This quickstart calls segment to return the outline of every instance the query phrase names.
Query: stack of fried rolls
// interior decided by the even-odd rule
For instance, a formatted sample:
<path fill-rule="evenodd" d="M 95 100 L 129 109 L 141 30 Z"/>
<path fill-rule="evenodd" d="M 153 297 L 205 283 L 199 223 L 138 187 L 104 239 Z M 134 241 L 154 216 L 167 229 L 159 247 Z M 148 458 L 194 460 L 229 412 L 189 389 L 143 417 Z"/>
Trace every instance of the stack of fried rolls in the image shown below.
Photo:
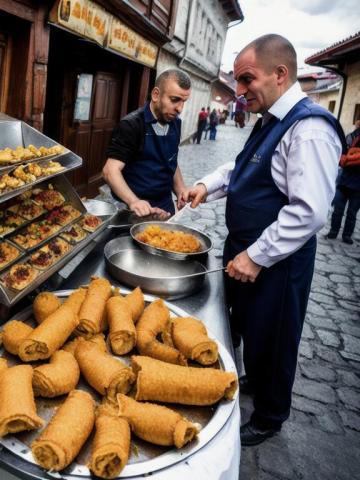
<path fill-rule="evenodd" d="M 75 388 L 79 380 L 80 374 L 80 370 L 76 360 L 72 354 L 63 350 L 58 350 L 51 356 L 49 364 L 44 364 L 37 367 L 34 370 L 32 382 L 35 396 L 49 397 L 50 398 L 69 393 L 71 391 Z"/>
<path fill-rule="evenodd" d="M 197 427 L 191 422 L 177 412 L 166 407 L 150 403 L 141 403 L 123 394 L 118 394 L 117 397 L 119 408 L 119 415 L 126 418 L 129 422 L 132 430 L 138 437 L 154 444 L 164 446 L 170 446 L 174 445 L 178 448 L 181 448 L 188 443 L 197 435 L 198 431 Z"/>
<path fill-rule="evenodd" d="M 77 390 L 73 390 L 68 396 L 66 400 L 59 408 L 39 437 L 31 445 L 32 453 L 37 463 L 47 470 L 53 470 L 58 471 L 63 469 L 71 463 L 77 455 L 90 434 L 94 425 L 95 417 L 95 406 L 94 401 L 90 394 L 84 391 Z"/>
<path fill-rule="evenodd" d="M 237 375 L 232 372 L 227 372 L 212 368 L 205 368 L 187 367 L 166 363 L 149 357 L 137 356 L 133 356 L 131 360 L 133 370 L 137 376 L 135 400 L 148 400 L 189 405 L 211 405 L 217 403 L 221 398 L 232 399 L 235 393 L 237 386 Z"/>
<path fill-rule="evenodd" d="M 8 361 L 4 358 L 0 357 L 0 375 L 1 377 L 2 373 L 6 371 L 8 367 L 7 362 Z"/>
<path fill-rule="evenodd" d="M 22 321 L 13 320 L 5 324 L 3 331 L 3 345 L 6 350 L 10 353 L 14 355 L 18 355 L 19 347 L 24 340 L 28 337 L 33 330 L 33 328 Z"/>
<path fill-rule="evenodd" d="M 133 322 L 136 324 L 143 312 L 145 307 L 144 295 L 140 287 L 136 287 L 136 288 L 127 295 L 126 294 L 125 300 L 127 303 L 131 311 Z"/>
<path fill-rule="evenodd" d="M 32 381 L 33 371 L 31 366 L 27 365 L 19 365 L 4 370 L 0 376 L 0 438 L 9 433 L 14 433 L 26 430 L 31 430 L 39 428 L 45 423 L 37 414 L 32 386 Z"/>
<path fill-rule="evenodd" d="M 106 278 L 95 278 L 90 283 L 87 289 L 86 295 L 79 312 L 79 325 L 76 330 L 77 334 L 87 338 L 101 332 L 106 329 L 106 323 L 105 306 L 107 301 L 111 295 L 111 284 Z"/>
<path fill-rule="evenodd" d="M 78 315 L 81 307 L 85 299 L 87 294 L 87 290 L 84 288 L 79 288 L 70 294 L 70 296 L 65 300 L 64 304 L 65 304 L 71 308 L 76 315 Z"/>
<path fill-rule="evenodd" d="M 89 384 L 102 395 L 106 395 L 109 400 L 116 403 L 116 393 L 127 393 L 130 389 L 135 380 L 135 376 L 131 369 L 125 364 L 100 348 L 96 345 L 83 339 L 79 341 L 75 351 L 75 357 L 79 365 L 81 373 Z"/>
<path fill-rule="evenodd" d="M 50 292 L 40 292 L 35 298 L 33 304 L 33 310 L 34 316 L 38 324 L 42 323 L 45 319 L 60 307 L 61 303 L 57 296 Z"/>
<path fill-rule="evenodd" d="M 28 337 L 20 344 L 18 354 L 21 359 L 26 362 L 49 358 L 54 353 L 62 346 L 78 324 L 78 318 L 71 308 L 63 304 L 30 333 Z"/>
<path fill-rule="evenodd" d="M 109 337 L 112 351 L 118 355 L 123 355 L 131 351 L 134 347 L 136 343 L 136 331 L 132 316 L 132 312 L 126 299 L 120 296 L 114 296 L 109 299 L 106 304 L 106 314 L 109 327 Z"/>
<path fill-rule="evenodd" d="M 104 334 L 101 333 L 93 336 L 86 340 L 86 341 L 90 343 L 98 346 L 102 351 L 107 352 L 109 352 L 107 348 Z M 84 340 L 83 337 L 76 337 L 76 338 L 68 342 L 63 346 L 63 350 L 64 350 L 74 355 L 78 344 Z"/>
<path fill-rule="evenodd" d="M 126 465 L 128 461 L 130 450 L 130 443 L 131 437 L 129 424 L 127 420 L 118 416 L 117 411 L 105 405 L 101 405 L 97 410 L 95 425 L 95 434 L 92 445 L 91 457 L 88 467 L 95 475 L 102 478 L 111 479 L 117 477 Z"/>
<path fill-rule="evenodd" d="M 174 345 L 186 358 L 196 361 L 203 365 L 213 365 L 218 359 L 218 348 L 216 342 L 212 340 L 208 337 L 206 328 L 201 321 L 191 317 L 178 317 L 171 320 L 171 334 Z"/>
<path fill-rule="evenodd" d="M 157 336 L 169 328 L 170 317 L 170 313 L 163 300 L 159 299 L 153 302 L 147 307 L 145 309 L 136 326 L 137 336 L 137 348 L 140 354 L 155 358 L 173 364 L 186 365 L 187 362 L 183 354 L 169 345 L 161 343 L 157 340 Z"/>

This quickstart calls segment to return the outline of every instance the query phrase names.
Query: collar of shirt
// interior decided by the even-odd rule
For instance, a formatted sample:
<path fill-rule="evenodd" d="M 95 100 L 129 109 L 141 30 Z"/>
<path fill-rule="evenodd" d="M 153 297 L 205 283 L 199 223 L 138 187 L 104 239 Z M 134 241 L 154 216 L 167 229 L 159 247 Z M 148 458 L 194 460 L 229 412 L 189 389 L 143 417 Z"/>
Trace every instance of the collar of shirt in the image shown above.
<path fill-rule="evenodd" d="M 294 105 L 307 96 L 301 89 L 299 82 L 295 82 L 270 108 L 264 115 L 264 119 L 267 114 L 271 114 L 269 119 L 273 116 L 277 117 L 281 121 L 284 119 L 288 112 L 292 109 Z M 263 124 L 267 122 L 265 121 Z"/>
<path fill-rule="evenodd" d="M 156 118 L 153 114 L 150 108 L 150 102 L 147 102 L 144 107 L 144 117 L 145 123 L 157 123 L 157 119 Z"/>

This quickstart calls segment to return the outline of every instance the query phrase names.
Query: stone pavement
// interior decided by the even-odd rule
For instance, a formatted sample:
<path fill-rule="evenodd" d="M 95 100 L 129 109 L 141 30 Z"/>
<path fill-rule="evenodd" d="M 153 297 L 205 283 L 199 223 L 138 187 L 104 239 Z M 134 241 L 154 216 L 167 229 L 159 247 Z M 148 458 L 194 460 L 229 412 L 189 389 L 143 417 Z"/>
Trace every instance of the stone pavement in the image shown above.
<path fill-rule="evenodd" d="M 338 480 L 353 480 L 360 477 L 360 307 L 360 219 L 354 237 L 355 243 L 351 246 L 344 244 L 339 240 L 327 240 L 323 238 L 328 226 L 319 233 L 315 272 L 300 348 L 298 367 L 290 418 L 284 425 L 281 433 L 257 447 L 243 448 L 241 459 L 240 480 L 273 480 L 293 479 L 326 480 L 330 478 Z M 219 125 L 217 141 L 204 141 L 199 145 L 185 145 L 180 148 L 179 161 L 186 183 L 190 184 L 213 170 L 219 165 L 233 159 L 240 150 L 250 132 L 250 127 L 237 130 L 229 120 L 228 125 Z M 199 210 L 183 215 L 186 222 L 196 222 L 196 226 L 209 232 L 215 244 L 215 252 L 220 261 L 226 230 L 224 218 L 224 199 L 207 204 L 200 205 Z M 240 400 L 243 422 L 247 421 L 252 409 L 251 398 L 243 394 Z"/>

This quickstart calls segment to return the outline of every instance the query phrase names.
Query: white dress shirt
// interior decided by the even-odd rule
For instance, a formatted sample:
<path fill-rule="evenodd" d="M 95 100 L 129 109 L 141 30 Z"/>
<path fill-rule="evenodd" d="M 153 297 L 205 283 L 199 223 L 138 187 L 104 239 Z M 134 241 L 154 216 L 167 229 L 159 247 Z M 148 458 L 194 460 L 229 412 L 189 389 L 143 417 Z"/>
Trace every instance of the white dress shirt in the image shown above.
<path fill-rule="evenodd" d="M 307 240 L 324 226 L 327 220 L 327 216 L 335 191 L 335 185 L 342 148 L 340 140 L 336 132 L 327 120 L 321 117 L 310 117 L 294 123 L 286 132 L 275 149 L 271 161 L 271 172 L 273 180 L 280 191 L 288 197 L 289 203 L 280 210 L 276 221 L 266 228 L 256 242 L 247 249 L 250 258 L 259 265 L 269 267 L 288 256 L 300 248 Z M 216 171 L 197 182 L 205 184 L 209 195 L 207 201 L 215 200 L 226 195 L 232 171 L 234 167 L 235 160 L 220 166 Z M 297 81 L 272 106 L 263 117 L 263 124 L 272 116 L 282 120 L 296 103 L 306 96 L 302 91 Z"/>

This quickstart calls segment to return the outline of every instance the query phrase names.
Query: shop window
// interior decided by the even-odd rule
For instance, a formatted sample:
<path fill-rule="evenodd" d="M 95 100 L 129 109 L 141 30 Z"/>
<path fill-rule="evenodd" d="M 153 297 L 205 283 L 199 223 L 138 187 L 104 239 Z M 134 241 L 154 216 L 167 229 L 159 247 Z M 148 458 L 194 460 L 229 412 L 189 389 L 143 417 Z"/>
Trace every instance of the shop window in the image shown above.
<path fill-rule="evenodd" d="M 354 112 L 353 123 L 354 125 L 357 120 L 360 120 L 360 104 L 356 104 L 355 107 Z"/>
<path fill-rule="evenodd" d="M 90 115 L 91 99 L 93 80 L 93 75 L 84 73 L 77 76 L 78 77 L 76 96 L 74 114 L 74 121 L 90 121 Z"/>
<path fill-rule="evenodd" d="M 333 100 L 329 102 L 328 109 L 331 113 L 334 113 L 336 102 L 337 101 Z"/>

